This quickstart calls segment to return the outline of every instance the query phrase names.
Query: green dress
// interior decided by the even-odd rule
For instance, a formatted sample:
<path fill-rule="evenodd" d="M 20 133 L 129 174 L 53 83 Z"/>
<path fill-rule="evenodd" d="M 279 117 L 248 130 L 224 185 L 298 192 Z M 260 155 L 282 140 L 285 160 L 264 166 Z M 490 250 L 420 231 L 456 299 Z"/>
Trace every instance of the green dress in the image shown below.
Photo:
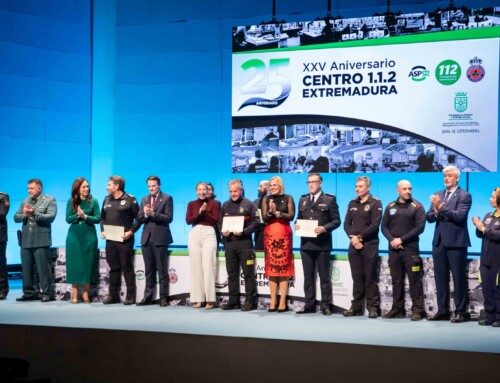
<path fill-rule="evenodd" d="M 86 215 L 87 219 L 78 218 L 72 207 L 71 200 L 67 201 L 66 220 L 70 225 L 66 241 L 66 283 L 77 284 L 88 284 L 94 280 L 98 255 L 97 238 L 95 224 L 100 223 L 100 211 L 98 201 L 93 197 L 90 202 L 83 200 L 80 206 Z"/>

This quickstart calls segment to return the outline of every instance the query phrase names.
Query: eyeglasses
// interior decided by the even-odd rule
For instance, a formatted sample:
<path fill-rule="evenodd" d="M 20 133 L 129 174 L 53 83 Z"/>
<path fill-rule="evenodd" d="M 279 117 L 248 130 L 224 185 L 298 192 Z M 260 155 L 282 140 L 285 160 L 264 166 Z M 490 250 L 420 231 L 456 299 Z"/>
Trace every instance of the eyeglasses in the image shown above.
<path fill-rule="evenodd" d="M 317 184 L 321 182 L 322 181 L 316 180 L 312 181 L 308 181 L 305 183 L 310 184 Z"/>

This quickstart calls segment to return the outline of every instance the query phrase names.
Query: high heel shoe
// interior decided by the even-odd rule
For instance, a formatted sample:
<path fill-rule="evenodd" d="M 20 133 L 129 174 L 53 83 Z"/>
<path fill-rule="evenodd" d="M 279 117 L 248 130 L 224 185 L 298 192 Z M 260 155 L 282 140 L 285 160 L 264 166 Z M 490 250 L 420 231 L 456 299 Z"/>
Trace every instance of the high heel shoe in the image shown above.
<path fill-rule="evenodd" d="M 75 304 L 79 303 L 78 299 L 76 298 L 72 298 L 70 301 L 71 304 Z"/>
<path fill-rule="evenodd" d="M 276 312 L 277 310 L 276 306 L 273 308 L 270 307 L 267 311 L 270 312 Z"/>
<path fill-rule="evenodd" d="M 202 305 L 201 302 L 196 302 L 198 303 L 194 303 L 193 307 L 197 309 L 200 308 L 201 308 Z"/>
<path fill-rule="evenodd" d="M 286 305 L 284 309 L 279 309 L 278 307 L 277 312 L 280 313 L 289 311 L 288 305 L 287 307 Z"/>
<path fill-rule="evenodd" d="M 82 299 L 85 304 L 90 304 L 91 302 L 89 298 L 88 294 L 83 293 L 85 294 L 82 295 Z"/>

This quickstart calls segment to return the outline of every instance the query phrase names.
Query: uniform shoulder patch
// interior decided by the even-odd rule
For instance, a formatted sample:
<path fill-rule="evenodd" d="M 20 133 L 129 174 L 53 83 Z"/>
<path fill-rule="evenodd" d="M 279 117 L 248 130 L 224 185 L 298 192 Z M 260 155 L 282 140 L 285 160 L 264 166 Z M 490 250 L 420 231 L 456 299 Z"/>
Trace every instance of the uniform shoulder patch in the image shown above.
<path fill-rule="evenodd" d="M 308 197 L 309 193 L 308 193 L 301 195 L 301 199 L 303 197 Z"/>
<path fill-rule="evenodd" d="M 395 202 L 393 202 L 388 205 L 391 207 L 395 205 Z"/>
<path fill-rule="evenodd" d="M 128 196 L 131 198 L 135 198 L 134 195 L 127 193 L 127 197 Z"/>

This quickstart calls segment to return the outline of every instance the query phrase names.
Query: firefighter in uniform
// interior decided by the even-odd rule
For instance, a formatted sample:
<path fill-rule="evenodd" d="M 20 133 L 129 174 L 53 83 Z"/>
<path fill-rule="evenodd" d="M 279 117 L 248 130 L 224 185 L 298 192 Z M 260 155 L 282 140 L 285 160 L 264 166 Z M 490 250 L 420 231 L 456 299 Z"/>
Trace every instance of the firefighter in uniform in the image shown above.
<path fill-rule="evenodd" d="M 377 318 L 380 314 L 380 297 L 378 287 L 378 276 L 380 259 L 378 250 L 379 242 L 378 233 L 382 215 L 382 205 L 380 200 L 369 193 L 371 186 L 370 177 L 362 176 L 356 179 L 355 191 L 358 197 L 350 201 L 344 223 L 344 229 L 350 239 L 348 255 L 353 281 L 353 298 L 351 308 L 342 314 L 347 317 L 363 315 L 363 301 L 366 300 L 366 307 L 369 313 L 369 318 Z"/>
<path fill-rule="evenodd" d="M 7 235 L 8 230 L 6 217 L 8 213 L 10 208 L 10 204 L 9 195 L 0 191 L 0 300 L 4 300 L 7 296 L 9 291 L 8 275 L 6 255 Z"/>
<path fill-rule="evenodd" d="M 123 273 L 127 289 L 124 305 L 131 305 L 135 303 L 136 289 L 134 267 L 134 233 L 139 229 L 140 225 L 137 219 L 139 210 L 139 206 L 135 197 L 129 194 L 125 193 L 125 180 L 119 176 L 113 176 L 108 179 L 107 190 L 109 194 L 104 201 L 101 214 L 101 238 L 107 238 L 104 229 L 104 225 L 120 226 L 124 228 L 123 242 L 110 240 L 106 240 L 106 260 L 110 268 L 109 277 L 109 294 L 102 303 L 109 304 L 120 303 L 121 273 Z"/>
<path fill-rule="evenodd" d="M 312 173 L 308 175 L 308 184 L 309 192 L 301 197 L 299 203 L 297 219 L 318 220 L 318 227 L 314 230 L 318 237 L 301 237 L 301 246 L 300 248 L 304 274 L 304 282 L 305 306 L 296 313 L 301 314 L 316 312 L 316 292 L 315 273 L 317 268 L 320 281 L 321 295 L 321 310 L 324 315 L 331 315 L 332 311 L 332 289 L 330 273 L 330 255 L 332 248 L 332 231 L 338 228 L 341 222 L 337 203 L 334 195 L 324 193 L 321 189 L 322 185 L 322 178 L 320 174 L 316 173 Z M 294 229 L 299 230 L 301 225 L 296 224 Z"/>
<path fill-rule="evenodd" d="M 404 306 L 405 300 L 405 273 L 408 277 L 410 294 L 412 300 L 412 310 L 411 321 L 421 320 L 424 313 L 422 277 L 422 263 L 419 253 L 419 236 L 425 229 L 426 213 L 422 205 L 412 198 L 412 186 L 409 181 L 401 180 L 397 185 L 398 199 L 387 206 L 383 216 L 381 228 L 383 234 L 389 242 L 389 265 L 393 288 L 393 302 L 392 309 L 382 316 L 385 318 L 405 318 L 405 312 Z"/>
<path fill-rule="evenodd" d="M 259 225 L 259 221 L 257 208 L 254 203 L 243 196 L 243 186 L 241 180 L 234 179 L 229 182 L 229 189 L 230 199 L 223 204 L 220 213 L 219 226 L 225 245 L 226 268 L 228 275 L 228 281 L 229 299 L 227 303 L 221 306 L 223 310 L 240 309 L 243 311 L 250 311 L 256 309 L 257 305 L 257 289 L 255 277 L 255 253 L 253 249 L 252 234 Z M 225 216 L 244 216 L 244 226 L 242 232 L 238 232 L 222 231 L 223 220 Z M 242 270 L 245 284 L 245 303 L 240 307 L 239 290 L 239 274 L 240 266 Z"/>

